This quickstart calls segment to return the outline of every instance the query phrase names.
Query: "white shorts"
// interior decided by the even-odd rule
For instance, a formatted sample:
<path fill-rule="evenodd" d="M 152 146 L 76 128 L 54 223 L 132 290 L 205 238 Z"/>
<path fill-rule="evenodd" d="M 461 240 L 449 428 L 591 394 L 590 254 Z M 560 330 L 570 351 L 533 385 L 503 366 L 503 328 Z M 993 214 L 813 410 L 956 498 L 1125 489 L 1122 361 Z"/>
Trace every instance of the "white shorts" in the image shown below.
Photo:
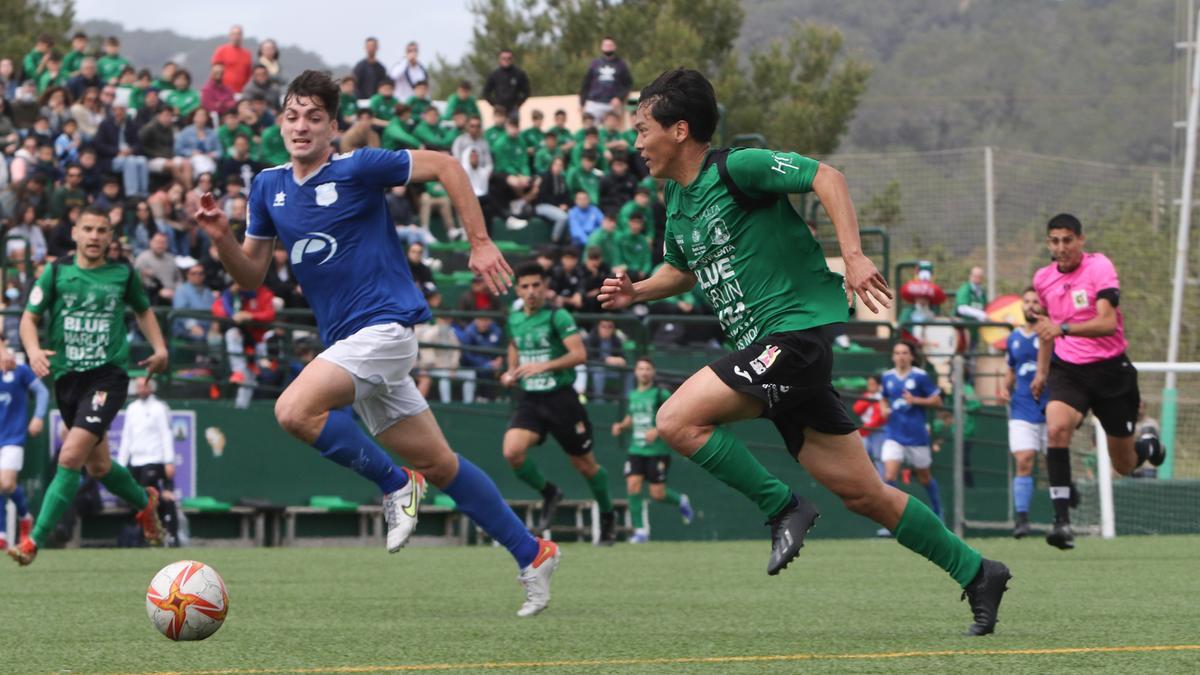
<path fill-rule="evenodd" d="M 587 100 L 584 105 L 583 112 L 592 114 L 598 127 L 602 125 L 604 116 L 609 112 L 614 110 L 610 101 L 597 101 Z"/>
<path fill-rule="evenodd" d="M 316 357 L 338 365 L 350 373 L 355 383 L 355 400 L 353 407 L 364 421 L 372 435 L 376 435 L 395 423 L 416 415 L 428 408 L 428 404 L 417 388 L 410 374 L 418 355 L 418 344 L 413 329 L 396 323 L 367 327 L 339 341 Z"/>
<path fill-rule="evenodd" d="M 20 471 L 23 467 L 25 449 L 21 446 L 17 445 L 7 445 L 0 448 L 0 470 L 5 470 Z M 0 517 L 3 517 L 1 513 Z"/>
<path fill-rule="evenodd" d="M 881 458 L 883 462 L 900 460 L 916 469 L 926 469 L 932 465 L 932 454 L 930 446 L 911 446 L 903 445 L 893 440 L 889 439 L 884 441 L 881 451 Z"/>
<path fill-rule="evenodd" d="M 1008 435 L 1010 452 L 1026 451 L 1031 450 L 1045 453 L 1047 445 L 1047 431 L 1046 424 L 1038 424 L 1020 420 L 1008 420 Z"/>

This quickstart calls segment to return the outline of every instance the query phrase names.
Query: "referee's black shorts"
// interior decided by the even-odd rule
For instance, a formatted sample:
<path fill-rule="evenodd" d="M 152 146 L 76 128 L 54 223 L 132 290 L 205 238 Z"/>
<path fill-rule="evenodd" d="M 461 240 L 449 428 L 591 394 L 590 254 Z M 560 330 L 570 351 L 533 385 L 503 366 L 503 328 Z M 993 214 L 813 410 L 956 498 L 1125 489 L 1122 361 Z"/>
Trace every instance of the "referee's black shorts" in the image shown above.
<path fill-rule="evenodd" d="M 1047 380 L 1050 401 L 1060 401 L 1086 415 L 1090 410 L 1100 422 L 1107 435 L 1120 438 L 1132 436 L 1135 430 L 1140 399 L 1136 369 L 1123 352 L 1118 356 L 1106 360 L 1085 364 L 1074 364 L 1053 356 Z"/>

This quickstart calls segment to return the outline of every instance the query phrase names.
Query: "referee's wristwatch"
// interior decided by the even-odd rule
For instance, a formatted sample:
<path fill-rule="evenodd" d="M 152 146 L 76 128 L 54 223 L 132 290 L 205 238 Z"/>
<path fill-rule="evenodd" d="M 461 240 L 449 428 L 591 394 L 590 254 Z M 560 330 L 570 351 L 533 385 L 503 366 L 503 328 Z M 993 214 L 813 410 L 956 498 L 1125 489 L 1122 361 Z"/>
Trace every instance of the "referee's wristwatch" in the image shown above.
<path fill-rule="evenodd" d="M 1069 323 L 1063 323 L 1059 326 L 1063 335 L 1066 336 L 1070 335 L 1071 327 Z"/>

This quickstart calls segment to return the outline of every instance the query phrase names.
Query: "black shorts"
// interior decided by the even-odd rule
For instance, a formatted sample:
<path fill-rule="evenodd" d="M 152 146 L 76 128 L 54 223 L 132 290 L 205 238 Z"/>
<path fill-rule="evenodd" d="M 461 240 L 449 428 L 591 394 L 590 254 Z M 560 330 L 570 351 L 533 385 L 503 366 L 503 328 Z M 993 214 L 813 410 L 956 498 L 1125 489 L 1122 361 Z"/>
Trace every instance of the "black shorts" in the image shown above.
<path fill-rule="evenodd" d="M 1134 434 L 1140 402 L 1137 371 L 1124 353 L 1110 359 L 1087 364 L 1075 364 L 1064 361 L 1056 357 L 1052 359 L 1047 380 L 1049 400 L 1063 402 L 1085 415 L 1090 410 L 1100 422 L 1107 435 L 1120 438 L 1128 437 Z"/>
<path fill-rule="evenodd" d="M 89 371 L 70 372 L 57 379 L 55 383 L 56 400 L 65 425 L 69 429 L 77 427 L 82 428 L 101 438 L 105 435 L 113 420 L 122 408 L 127 398 L 130 378 L 122 368 L 106 365 Z"/>
<path fill-rule="evenodd" d="M 804 428 L 811 428 L 824 434 L 845 435 L 857 432 L 858 424 L 849 414 L 832 384 L 833 351 L 832 342 L 836 326 L 823 326 L 805 330 L 784 332 L 761 337 L 743 349 L 729 354 L 709 365 L 721 380 L 734 390 L 757 398 L 764 403 L 763 417 L 771 420 L 782 436 L 789 452 L 796 458 L 804 444 Z"/>
<path fill-rule="evenodd" d="M 528 430 L 538 434 L 538 445 L 543 443 L 548 432 L 569 456 L 582 456 L 592 451 L 592 426 L 585 409 L 572 387 L 565 387 L 546 393 L 525 392 L 517 404 L 517 408 L 509 422 L 508 427 Z"/>
<path fill-rule="evenodd" d="M 642 475 L 647 483 L 658 484 L 665 483 L 670 464 L 671 455 L 648 456 L 630 454 L 624 466 L 624 473 L 626 477 L 633 475 Z"/>

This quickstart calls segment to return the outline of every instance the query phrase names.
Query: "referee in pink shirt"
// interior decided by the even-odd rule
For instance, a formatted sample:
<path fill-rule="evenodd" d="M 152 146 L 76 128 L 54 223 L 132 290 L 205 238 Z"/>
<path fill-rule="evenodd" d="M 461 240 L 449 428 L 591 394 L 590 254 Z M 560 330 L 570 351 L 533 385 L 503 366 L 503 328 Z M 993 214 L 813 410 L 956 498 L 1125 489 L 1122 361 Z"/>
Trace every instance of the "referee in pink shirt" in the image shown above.
<path fill-rule="evenodd" d="M 1102 253 L 1084 252 L 1085 239 L 1079 219 L 1065 212 L 1048 220 L 1047 243 L 1053 262 L 1034 274 L 1033 285 L 1047 314 L 1039 318 L 1035 328 L 1040 338 L 1037 374 L 1030 387 L 1037 398 L 1044 387 L 1050 390 L 1046 412 L 1048 439 L 1047 461 L 1050 495 L 1055 513 L 1055 524 L 1047 536 L 1047 543 L 1064 550 L 1074 549 L 1074 537 L 1070 525 L 1069 504 L 1072 487 L 1069 448 L 1072 435 L 1090 409 L 1106 432 L 1113 469 L 1126 476 L 1147 460 L 1157 467 L 1165 458 L 1164 452 L 1135 446 L 1134 432 L 1140 400 L 1136 369 L 1125 354 L 1127 346 L 1120 304 L 1120 286 L 1116 269 L 1110 260 Z"/>

